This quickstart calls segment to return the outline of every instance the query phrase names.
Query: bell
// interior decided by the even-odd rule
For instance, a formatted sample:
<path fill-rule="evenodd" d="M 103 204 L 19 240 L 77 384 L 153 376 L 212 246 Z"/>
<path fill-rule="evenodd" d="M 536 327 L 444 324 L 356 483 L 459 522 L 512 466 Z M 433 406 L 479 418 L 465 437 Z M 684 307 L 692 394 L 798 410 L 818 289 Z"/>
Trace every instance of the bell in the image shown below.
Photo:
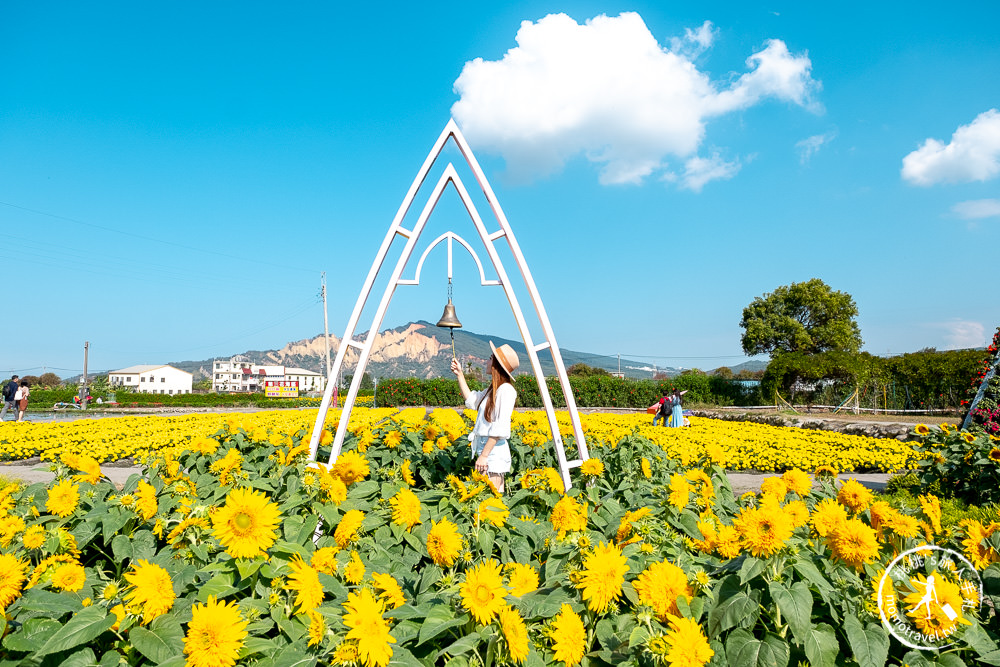
<path fill-rule="evenodd" d="M 462 327 L 461 323 L 458 319 L 455 312 L 455 308 L 450 297 L 444 309 L 441 319 L 438 321 L 437 326 L 453 329 Z"/>

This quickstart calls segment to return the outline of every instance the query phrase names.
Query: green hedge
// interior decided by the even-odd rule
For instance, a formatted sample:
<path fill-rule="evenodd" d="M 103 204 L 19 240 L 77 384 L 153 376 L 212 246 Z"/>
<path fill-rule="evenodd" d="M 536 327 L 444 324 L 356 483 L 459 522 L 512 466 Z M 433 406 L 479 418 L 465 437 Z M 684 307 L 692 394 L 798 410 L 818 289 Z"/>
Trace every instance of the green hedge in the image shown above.
<path fill-rule="evenodd" d="M 269 408 L 318 406 L 320 398 L 274 399 L 267 398 L 261 393 L 239 394 L 223 394 L 215 393 L 166 395 L 119 391 L 114 393 L 118 404 L 125 407 L 252 407 Z M 72 403 L 77 393 L 75 389 L 32 389 L 29 401 L 29 410 L 51 409 L 56 403 Z M 93 400 L 89 407 L 97 408 L 96 400 L 99 396 L 107 402 L 107 397 L 99 394 L 92 394 Z"/>
<path fill-rule="evenodd" d="M 645 408 L 675 388 L 689 391 L 685 396 L 685 402 L 720 405 L 756 404 L 759 400 L 755 389 L 747 389 L 741 383 L 707 375 L 689 374 L 662 381 L 623 379 L 609 376 L 571 377 L 569 379 L 577 405 L 581 407 L 602 407 Z M 379 380 L 377 402 L 380 407 L 401 406 L 457 406 L 463 403 L 456 380 L 442 378 L 426 380 L 409 378 Z M 519 407 L 542 408 L 543 404 L 536 380 L 533 376 L 522 375 L 515 378 Z M 565 407 L 565 398 L 558 380 L 554 377 L 545 379 L 555 407 Z M 470 383 L 473 389 L 480 388 L 478 384 Z"/>

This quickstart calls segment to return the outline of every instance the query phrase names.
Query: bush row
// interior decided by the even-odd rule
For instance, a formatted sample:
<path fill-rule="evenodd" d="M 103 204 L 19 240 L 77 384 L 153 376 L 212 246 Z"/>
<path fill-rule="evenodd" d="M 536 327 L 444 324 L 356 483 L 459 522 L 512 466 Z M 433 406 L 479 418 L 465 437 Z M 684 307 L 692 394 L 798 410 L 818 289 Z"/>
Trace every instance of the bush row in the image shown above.
<path fill-rule="evenodd" d="M 113 395 L 119 405 L 127 407 L 147 407 L 151 406 L 176 407 L 256 407 L 265 408 L 298 407 L 316 407 L 321 399 L 317 397 L 283 398 L 267 398 L 263 393 L 203 393 L 168 395 L 117 391 Z M 67 388 L 57 389 L 32 389 L 29 401 L 29 410 L 49 409 L 57 403 L 72 403 L 77 393 L 75 389 Z M 90 407 L 97 407 L 96 398 L 108 401 L 110 395 L 102 395 L 95 392 Z M 359 396 L 372 395 L 370 392 L 359 392 Z"/>
<path fill-rule="evenodd" d="M 569 380 L 577 405 L 581 407 L 602 407 L 645 408 L 676 388 L 689 391 L 685 396 L 685 402 L 719 405 L 754 404 L 760 402 L 755 388 L 745 387 L 742 383 L 713 376 L 691 374 L 679 376 L 668 380 L 644 380 L 624 379 L 607 376 L 570 377 Z M 379 382 L 376 399 L 379 406 L 388 407 L 419 405 L 438 406 L 455 406 L 463 404 L 457 380 L 441 378 L 426 380 L 408 378 L 404 379 L 384 379 Z M 528 375 L 521 375 L 514 379 L 518 394 L 518 407 L 541 408 L 543 404 L 536 379 Z M 549 377 L 546 382 L 555 407 L 565 407 L 566 403 L 561 386 L 556 378 Z M 479 389 L 481 385 L 470 380 L 470 388 Z"/>

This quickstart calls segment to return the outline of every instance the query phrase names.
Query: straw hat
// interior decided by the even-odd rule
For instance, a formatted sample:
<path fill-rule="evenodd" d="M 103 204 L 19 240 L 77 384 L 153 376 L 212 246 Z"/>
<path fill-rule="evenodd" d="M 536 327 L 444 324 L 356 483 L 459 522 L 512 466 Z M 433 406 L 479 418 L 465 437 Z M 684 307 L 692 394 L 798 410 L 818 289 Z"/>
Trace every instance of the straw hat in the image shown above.
<path fill-rule="evenodd" d="M 519 367 L 519 360 L 517 354 L 509 344 L 505 344 L 497 348 L 490 340 L 490 346 L 494 356 L 498 361 L 502 369 L 512 378 L 514 371 Z"/>

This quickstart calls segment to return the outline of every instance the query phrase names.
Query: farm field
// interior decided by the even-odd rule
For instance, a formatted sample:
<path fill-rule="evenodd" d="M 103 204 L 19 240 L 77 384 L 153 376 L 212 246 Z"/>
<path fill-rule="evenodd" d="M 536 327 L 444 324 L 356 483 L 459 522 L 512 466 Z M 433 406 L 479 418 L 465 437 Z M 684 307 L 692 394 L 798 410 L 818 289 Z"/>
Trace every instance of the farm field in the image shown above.
<path fill-rule="evenodd" d="M 470 470 L 467 435 L 471 413 L 421 409 L 356 409 L 344 451 L 332 469 L 304 461 L 314 411 L 87 420 L 47 425 L 3 425 L 6 456 L 39 455 L 54 464 L 54 483 L 0 487 L 0 664 L 220 666 L 247 663 L 264 667 L 327 664 L 372 667 L 395 665 L 653 665 L 680 666 L 764 664 L 749 658 L 767 651 L 774 664 L 920 665 L 920 655 L 895 642 L 879 622 L 879 581 L 894 556 L 929 542 L 957 549 L 986 577 L 1000 575 L 990 536 L 999 526 L 970 521 L 943 527 L 939 499 L 921 495 L 919 507 L 893 508 L 853 481 L 839 482 L 836 471 L 856 467 L 899 469 L 916 463 L 916 451 L 899 442 L 693 418 L 690 429 L 653 429 L 646 416 L 591 414 L 583 418 L 592 458 L 573 473 L 573 487 L 565 489 L 553 461 L 544 413 L 517 413 L 513 426 L 514 467 L 503 494 Z M 964 594 L 979 574 L 962 570 L 936 570 L 947 609 L 917 628 L 929 643 L 942 634 L 958 642 L 949 665 L 993 663 L 995 615 Z M 760 494 L 733 495 L 725 465 L 788 470 L 764 483 Z M 102 477 L 98 460 L 134 456 L 147 467 L 120 490 Z M 894 592 L 913 607 L 919 599 L 920 579 L 891 580 Z M 967 443 L 950 430 L 933 429 L 932 442 Z"/>
<path fill-rule="evenodd" d="M 716 446 L 726 467 L 733 470 L 781 471 L 791 468 L 811 470 L 820 465 L 829 465 L 839 471 L 870 471 L 893 472 L 911 465 L 915 458 L 910 445 L 891 439 L 876 439 L 824 431 L 789 428 L 741 422 L 731 422 L 693 417 L 691 428 L 673 429 L 652 426 L 648 415 L 594 413 L 581 415 L 581 421 L 591 446 L 613 446 L 629 437 L 648 438 L 684 466 L 703 455 L 710 444 Z M 9 461 L 37 458 L 50 461 L 65 453 L 90 456 L 99 462 L 141 458 L 162 449 L 180 446 L 223 429 L 242 429 L 256 440 L 282 444 L 309 435 L 316 417 L 316 410 L 275 411 L 249 413 L 195 414 L 179 416 L 137 416 L 44 423 L 0 423 L 0 460 Z M 471 426 L 471 416 L 447 409 L 436 409 L 429 421 L 423 408 L 354 408 L 348 429 L 363 442 L 372 441 L 393 428 L 405 433 L 423 432 L 430 423 L 447 422 L 452 441 L 466 434 Z M 514 438 L 532 448 L 550 448 L 549 425 L 543 411 L 515 412 L 513 420 Z M 557 413 L 563 435 L 572 432 L 567 412 Z M 327 427 L 335 430 L 340 410 L 328 413 Z"/>

